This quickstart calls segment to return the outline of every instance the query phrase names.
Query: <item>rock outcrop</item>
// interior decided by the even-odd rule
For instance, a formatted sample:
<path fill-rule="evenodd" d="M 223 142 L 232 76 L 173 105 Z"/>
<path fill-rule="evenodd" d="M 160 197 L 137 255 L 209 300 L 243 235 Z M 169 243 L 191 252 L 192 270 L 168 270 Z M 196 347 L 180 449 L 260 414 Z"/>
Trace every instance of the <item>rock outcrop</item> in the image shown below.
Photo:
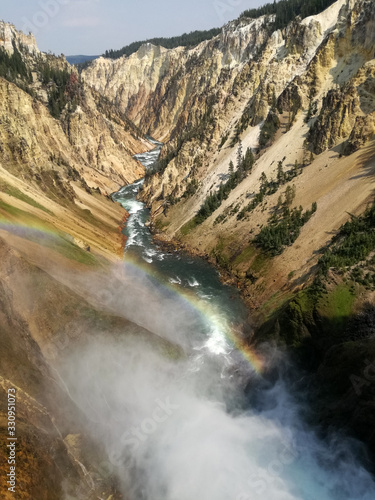
<path fill-rule="evenodd" d="M 23 165 L 25 171 L 54 164 L 54 159 L 62 161 L 78 171 L 87 184 L 108 194 L 122 186 L 138 179 L 144 174 L 144 168 L 133 158 L 134 154 L 139 153 L 152 147 L 142 136 L 130 120 L 115 107 L 76 78 L 73 82 L 78 88 L 73 105 L 67 104 L 61 113 L 60 119 L 55 121 L 47 108 L 51 106 L 51 96 L 55 87 L 52 71 L 63 71 L 75 74 L 64 58 L 44 54 L 38 50 L 33 35 L 25 35 L 10 24 L 2 22 L 0 26 L 0 46 L 11 54 L 17 49 L 27 69 L 33 76 L 31 83 L 27 77 L 22 80 L 21 75 L 11 83 L 1 81 L 2 105 L 0 120 L 6 125 L 1 129 L 3 149 L 7 150 L 1 159 L 5 166 L 12 164 Z M 46 67 L 51 68 L 48 73 L 42 73 Z M 68 88 L 60 90 L 67 95 Z"/>
<path fill-rule="evenodd" d="M 40 53 L 34 36 L 31 32 L 27 35 L 22 32 L 18 31 L 14 25 L 0 20 L 0 47 L 3 47 L 8 53 L 13 53 L 14 49 L 14 43 L 18 48 L 22 46 L 25 48 L 30 55 L 35 55 Z"/>
<path fill-rule="evenodd" d="M 354 85 L 341 89 L 334 89 L 330 90 L 323 100 L 320 114 L 310 130 L 309 139 L 313 152 L 319 154 L 337 144 L 340 139 L 342 140 L 350 135 L 357 117 L 360 111 L 359 99 Z"/>

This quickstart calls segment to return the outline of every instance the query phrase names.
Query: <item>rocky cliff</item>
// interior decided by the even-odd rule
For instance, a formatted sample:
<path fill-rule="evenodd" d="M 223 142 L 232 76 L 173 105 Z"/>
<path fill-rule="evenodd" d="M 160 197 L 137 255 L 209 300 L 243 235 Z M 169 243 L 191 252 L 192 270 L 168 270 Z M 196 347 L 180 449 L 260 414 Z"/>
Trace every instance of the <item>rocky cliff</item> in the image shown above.
<path fill-rule="evenodd" d="M 34 36 L 32 33 L 26 35 L 22 32 L 18 31 L 14 25 L 5 22 L 0 20 L 0 46 L 4 48 L 7 52 L 13 53 L 14 49 L 14 42 L 19 47 L 21 46 L 25 48 L 28 53 L 34 55 L 39 54 L 39 50 Z"/>
<path fill-rule="evenodd" d="M 207 98 L 218 91 L 225 95 L 231 82 L 250 54 L 262 45 L 267 37 L 267 18 L 249 22 L 234 22 L 225 27 L 219 36 L 192 49 L 179 48 L 170 50 L 148 44 L 143 46 L 133 55 L 116 60 L 100 58 L 82 74 L 88 84 L 118 104 L 143 130 L 162 139 L 171 135 L 176 127 L 175 135 L 188 124 L 195 125 L 204 113 L 204 108 L 208 105 Z"/>
<path fill-rule="evenodd" d="M 38 52 L 33 36 L 26 36 L 7 23 L 2 23 L 0 48 L 5 79 L 0 77 L 0 198 L 3 219 L 22 224 L 31 216 L 36 224 L 62 231 L 75 239 L 79 244 L 111 259 L 122 251 L 122 236 L 117 229 L 126 213 L 105 197 L 122 186 L 135 181 L 144 175 L 144 167 L 133 158 L 134 154 L 152 148 L 132 122 L 106 99 L 85 85 L 64 59 Z"/>
<path fill-rule="evenodd" d="M 102 498 L 120 500 L 115 468 L 109 461 L 105 449 L 95 441 L 95 426 L 92 419 L 85 417 L 79 401 L 72 397 L 77 380 L 67 386 L 61 375 L 64 370 L 74 371 L 75 367 L 71 360 L 76 353 L 83 352 L 91 345 L 106 338 L 106 342 L 121 338 L 124 342 L 133 335 L 151 342 L 151 335 L 141 328 L 107 311 L 100 294 L 100 287 L 117 286 L 115 281 L 108 283 L 108 266 L 93 265 L 82 250 L 76 250 L 58 235 L 38 236 L 31 227 L 20 231 L 14 229 L 0 229 L 0 255 L 2 263 L 0 273 L 0 325 L 2 349 L 0 355 L 0 446 L 3 458 L 9 456 L 7 424 L 8 407 L 7 402 L 9 389 L 15 390 L 16 408 L 16 465 L 17 497 L 26 499 L 57 500 L 71 498 L 82 500 Z M 9 466 L 3 459 L 0 466 L 0 486 L 3 499 L 14 499 L 6 483 Z"/>
<path fill-rule="evenodd" d="M 52 164 L 51 157 L 57 157 L 77 169 L 90 187 L 99 188 L 105 193 L 109 193 L 124 185 L 141 177 L 144 171 L 142 167 L 132 156 L 151 147 L 128 118 L 107 101 L 82 83 L 63 57 L 59 58 L 39 52 L 33 36 L 18 32 L 13 26 L 3 22 L 0 26 L 1 33 L 0 47 L 11 56 L 16 50 L 18 58 L 23 60 L 25 75 L 21 74 L 10 79 L 15 86 L 3 84 L 2 119 L 7 125 L 4 129 L 3 134 L 9 133 L 12 137 L 3 137 L 3 144 L 22 144 L 22 155 L 13 160 L 20 163 L 21 159 L 27 167 L 35 167 L 35 162 Z M 54 107 L 58 103 L 61 107 L 56 115 Z M 40 119 L 42 124 L 38 128 L 35 121 Z M 27 118 L 30 113 L 31 128 Z"/>

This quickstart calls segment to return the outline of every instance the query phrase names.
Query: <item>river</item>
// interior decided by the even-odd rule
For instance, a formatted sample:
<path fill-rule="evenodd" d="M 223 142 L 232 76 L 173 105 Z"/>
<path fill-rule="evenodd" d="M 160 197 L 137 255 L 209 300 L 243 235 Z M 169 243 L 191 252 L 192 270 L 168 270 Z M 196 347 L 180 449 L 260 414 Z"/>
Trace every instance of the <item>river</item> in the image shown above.
<path fill-rule="evenodd" d="M 219 273 L 203 260 L 178 252 L 167 252 L 155 244 L 145 223 L 149 217 L 149 210 L 136 198 L 143 181 L 123 188 L 113 196 L 130 214 L 125 231 L 127 239 L 123 268 L 131 287 L 123 301 L 126 316 L 180 348 L 179 354 L 163 352 L 141 342 L 112 349 L 108 368 L 111 382 L 107 387 L 106 403 L 112 410 L 112 429 L 106 432 L 106 446 L 111 463 L 115 465 L 127 497 L 136 500 L 374 500 L 375 488 L 372 477 L 361 465 L 358 458 L 362 450 L 358 444 L 334 434 L 322 440 L 304 422 L 300 413 L 309 409 L 290 392 L 282 376 L 271 382 L 264 377 L 265 368 L 284 363 L 283 355 L 270 346 L 264 347 L 261 353 L 245 346 L 247 312 L 237 291 L 221 283 Z M 155 150 L 137 157 L 146 167 L 150 169 L 159 156 L 161 144 L 156 142 Z"/>

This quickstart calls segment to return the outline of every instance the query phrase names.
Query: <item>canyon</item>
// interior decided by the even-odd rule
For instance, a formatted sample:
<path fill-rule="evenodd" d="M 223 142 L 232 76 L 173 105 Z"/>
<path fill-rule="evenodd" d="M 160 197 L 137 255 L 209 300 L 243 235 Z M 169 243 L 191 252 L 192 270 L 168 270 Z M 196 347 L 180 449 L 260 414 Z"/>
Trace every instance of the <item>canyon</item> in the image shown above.
<path fill-rule="evenodd" d="M 307 207 L 316 200 L 318 211 L 304 228 L 298 244 L 289 248 L 269 263 L 255 287 L 249 287 L 249 295 L 256 295 L 262 302 L 284 287 L 288 288 L 288 276 L 292 272 L 296 283 L 313 268 L 317 260 L 313 252 L 329 243 L 331 233 L 347 220 L 347 212 L 358 215 L 371 197 L 374 114 L 373 82 L 374 78 L 374 12 L 372 3 L 338 1 L 319 15 L 293 22 L 286 29 L 272 32 L 269 27 L 270 19 L 266 16 L 253 20 L 243 18 L 226 25 L 220 35 L 192 49 L 167 49 L 145 46 L 129 57 L 116 60 L 98 58 L 83 74 L 86 82 L 121 107 L 141 129 L 167 143 L 162 150 L 162 169 L 147 179 L 141 197 L 151 207 L 154 226 L 162 228 L 163 237 L 176 238 L 187 247 L 204 255 L 210 255 L 222 241 L 232 270 L 240 275 L 246 272 L 256 258 L 256 252 L 247 244 L 267 220 L 281 192 L 272 195 L 244 219 L 239 220 L 237 216 L 259 189 L 263 171 L 269 180 L 276 178 L 279 161 L 286 171 L 297 163 L 303 167 L 303 173 L 289 183 L 296 186 L 295 206 Z M 208 194 L 217 191 L 221 182 L 228 177 L 230 160 L 236 165 L 239 140 L 244 152 L 249 147 L 259 151 L 251 172 L 230 194 L 217 210 L 201 224 L 190 231 L 187 224 L 198 211 Z M 259 148 L 260 129 L 272 113 L 272 106 L 277 107 L 279 124 L 273 140 Z M 306 118 L 310 102 L 314 103 L 314 114 Z M 193 185 L 198 186 L 192 195 L 186 190 Z M 355 177 L 362 170 L 369 175 Z"/>
<path fill-rule="evenodd" d="M 273 384 L 290 401 L 282 373 L 285 364 L 270 363 L 261 381 L 240 362 L 237 373 L 237 353 L 254 350 L 271 360 L 288 351 L 296 371 L 290 385 L 297 390 L 299 379 L 308 387 L 309 420 L 324 433 L 332 428 L 366 443 L 365 466 L 372 469 L 375 444 L 371 368 L 375 354 L 373 310 L 375 279 L 372 239 L 373 213 L 375 134 L 375 6 L 372 0 L 337 0 L 321 13 L 302 19 L 299 15 L 282 29 L 274 29 L 275 14 L 240 18 L 226 24 L 218 35 L 193 47 L 166 48 L 146 43 L 126 58 L 99 57 L 78 71 L 61 58 L 39 52 L 34 36 L 20 33 L 12 24 L 0 21 L 0 63 L 18 66 L 0 77 L 0 348 L 0 448 L 6 454 L 7 389 L 17 389 L 18 454 L 17 483 L 22 498 L 55 499 L 84 499 L 157 498 L 168 483 L 176 498 L 197 498 L 164 474 L 156 457 L 165 444 L 176 462 L 176 478 L 184 479 L 169 435 L 163 435 L 143 456 L 137 472 L 119 472 L 101 434 L 116 448 L 115 429 L 123 432 L 122 413 L 134 423 L 134 414 L 146 415 L 153 409 L 147 384 L 163 402 L 163 383 L 182 406 L 187 400 L 204 422 L 207 416 L 218 418 L 228 440 L 253 428 L 270 438 L 272 450 L 280 449 L 279 428 L 265 429 L 255 415 L 230 420 L 221 407 L 230 407 L 240 387 L 254 387 L 254 394 Z M 172 263 L 177 250 L 189 270 L 191 258 L 201 272 L 183 281 Z M 215 326 L 208 343 L 190 333 L 201 314 Z M 149 400 L 127 408 L 120 394 L 131 392 L 130 379 Z M 179 367 L 192 375 L 181 393 L 174 382 Z M 299 438 L 320 449 L 316 441 L 291 417 Z M 360 465 L 353 467 L 363 481 L 362 499 L 373 487 Z M 239 337 L 231 348 L 217 340 L 218 332 Z M 216 267 L 227 289 L 217 282 L 199 258 Z M 139 254 L 130 253 L 140 231 L 147 242 Z M 226 493 L 205 484 L 207 498 L 218 500 Z M 207 383 L 212 374 L 228 383 L 229 390 Z M 132 198 L 123 203 L 125 185 L 138 192 L 138 201 Z M 287 480 L 279 492 L 272 482 L 269 499 L 288 492 Z M 194 352 L 211 348 L 200 367 Z M 154 474 L 146 482 L 142 470 L 150 461 Z M 144 229 L 146 206 L 150 211 L 149 226 L 155 241 Z M 238 466 L 240 491 L 246 489 L 241 461 Z M 172 433 L 185 422 L 172 415 Z M 339 460 L 340 448 L 334 446 L 330 460 Z M 0 487 L 6 478 L 4 464 L 0 467 Z M 208 275 L 207 284 L 199 288 L 199 279 Z M 179 299 L 173 297 L 180 285 L 184 290 Z M 109 419 L 108 408 L 114 409 L 115 419 Z M 127 264 L 123 262 L 125 244 L 128 250 Z M 346 471 L 345 457 L 338 470 Z M 340 493 L 349 496 L 347 484 Z M 225 310 L 233 300 L 233 312 Z M 6 500 L 14 497 L 4 489 Z"/>

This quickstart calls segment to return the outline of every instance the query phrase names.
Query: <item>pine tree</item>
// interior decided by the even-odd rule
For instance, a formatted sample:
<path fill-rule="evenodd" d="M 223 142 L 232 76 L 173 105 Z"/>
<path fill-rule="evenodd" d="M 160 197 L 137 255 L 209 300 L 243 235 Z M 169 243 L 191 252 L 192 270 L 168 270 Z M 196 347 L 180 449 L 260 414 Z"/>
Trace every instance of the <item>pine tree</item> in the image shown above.
<path fill-rule="evenodd" d="M 252 151 L 251 148 L 247 148 L 243 162 L 243 169 L 246 171 L 251 171 L 252 168 L 254 163 L 254 156 Z"/>
<path fill-rule="evenodd" d="M 275 92 L 275 89 L 273 89 L 272 100 L 271 111 L 276 112 L 277 108 L 277 100 Z"/>
<path fill-rule="evenodd" d="M 240 139 L 237 151 L 237 170 L 241 171 L 243 164 L 243 153 L 242 142 Z"/>
<path fill-rule="evenodd" d="M 260 189 L 261 193 L 263 193 L 267 190 L 269 183 L 266 175 L 264 171 L 263 171 L 260 178 L 260 184 L 261 182 Z"/>
<path fill-rule="evenodd" d="M 277 181 L 279 185 L 283 184 L 285 181 L 285 174 L 283 170 L 283 162 L 281 161 L 278 162 L 277 177 Z"/>
<path fill-rule="evenodd" d="M 312 97 L 310 97 L 308 110 L 305 118 L 304 120 L 307 124 L 313 115 L 313 104 Z"/>
<path fill-rule="evenodd" d="M 295 186 L 291 187 L 292 186 L 288 185 L 285 192 L 285 204 L 287 207 L 291 206 L 294 200 L 296 194 L 296 190 Z"/>
<path fill-rule="evenodd" d="M 295 160 L 295 163 L 292 170 L 292 176 L 295 177 L 298 175 L 299 167 L 297 160 Z"/>

